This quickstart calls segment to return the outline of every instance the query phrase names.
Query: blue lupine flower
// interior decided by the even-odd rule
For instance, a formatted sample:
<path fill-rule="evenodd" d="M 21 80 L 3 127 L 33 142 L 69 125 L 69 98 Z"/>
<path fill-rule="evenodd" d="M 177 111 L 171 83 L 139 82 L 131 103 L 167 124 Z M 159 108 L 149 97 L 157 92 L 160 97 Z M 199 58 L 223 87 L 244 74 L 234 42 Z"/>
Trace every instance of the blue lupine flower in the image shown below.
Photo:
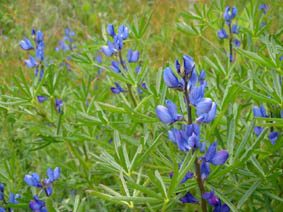
<path fill-rule="evenodd" d="M 241 28 L 237 25 L 233 25 L 232 28 L 232 33 L 238 34 L 237 33 L 239 32 L 239 28 Z"/>
<path fill-rule="evenodd" d="M 123 41 L 122 37 L 116 35 L 114 38 L 114 46 L 119 52 L 123 47 Z"/>
<path fill-rule="evenodd" d="M 47 174 L 48 178 L 46 179 L 40 180 L 40 176 L 36 173 L 32 173 L 31 175 L 25 175 L 24 180 L 27 184 L 31 186 L 40 188 L 44 189 L 48 197 L 49 196 L 52 194 L 52 189 L 51 185 L 54 181 L 58 179 L 60 175 L 60 168 L 56 167 L 53 172 L 53 170 L 52 169 L 48 168 L 47 170 Z"/>
<path fill-rule="evenodd" d="M 0 207 L 0 212 L 6 212 L 4 208 Z"/>
<path fill-rule="evenodd" d="M 198 86 L 191 88 L 189 95 L 190 101 L 191 104 L 195 106 L 203 99 L 204 93 L 204 89 L 205 89 L 204 85 L 199 85 L 201 86 Z"/>
<path fill-rule="evenodd" d="M 36 41 L 38 44 L 42 42 L 43 40 L 43 34 L 39 29 L 36 33 Z"/>
<path fill-rule="evenodd" d="M 235 46 L 239 47 L 241 44 L 242 43 L 238 40 L 236 38 L 234 41 L 233 39 L 233 44 L 234 42 Z"/>
<path fill-rule="evenodd" d="M 4 190 L 4 185 L 0 183 L 0 194 L 2 192 L 3 194 Z"/>
<path fill-rule="evenodd" d="M 129 34 L 129 30 L 128 27 L 127 27 L 124 25 L 123 25 L 119 27 L 118 33 L 119 37 L 120 37 L 124 40 L 128 38 Z"/>
<path fill-rule="evenodd" d="M 138 74 L 141 69 L 141 66 L 137 66 L 135 69 L 135 73 Z"/>
<path fill-rule="evenodd" d="M 177 108 L 175 104 L 171 101 L 170 100 L 166 100 L 166 102 L 167 108 L 161 105 L 158 105 L 156 109 L 156 113 L 161 122 L 165 123 L 166 124 L 172 124 L 177 121 L 183 120 L 183 116 L 178 114 L 177 112 Z"/>
<path fill-rule="evenodd" d="M 48 184 L 52 183 L 59 178 L 61 170 L 59 167 L 56 167 L 54 170 L 54 171 L 50 168 L 47 169 L 48 183 Z"/>
<path fill-rule="evenodd" d="M 165 82 L 169 88 L 182 88 L 183 86 L 183 85 L 178 79 L 175 75 L 170 67 L 168 67 L 164 70 L 163 77 L 163 78 Z"/>
<path fill-rule="evenodd" d="M 279 133 L 274 131 L 273 131 L 269 133 L 269 136 L 268 136 L 273 146 L 274 143 L 275 145 L 276 140 L 278 139 Z"/>
<path fill-rule="evenodd" d="M 25 60 L 25 64 L 30 68 L 33 68 L 37 66 L 38 64 L 38 63 L 34 57 L 33 56 L 29 56 L 29 60 Z"/>
<path fill-rule="evenodd" d="M 198 78 L 197 73 L 195 69 L 193 69 L 192 73 L 191 71 L 191 76 L 188 82 L 188 85 L 187 89 L 191 89 L 192 87 L 196 85 Z"/>
<path fill-rule="evenodd" d="M 179 75 L 181 72 L 181 66 L 178 60 L 176 58 L 175 62 L 175 66 L 178 73 Z"/>
<path fill-rule="evenodd" d="M 262 105 L 261 103 L 260 108 L 256 106 L 253 107 L 253 113 L 255 117 L 268 117 L 268 115 L 266 113 L 266 108 L 265 110 L 263 103 Z M 263 130 L 265 128 L 256 126 L 255 128 L 254 126 L 254 132 L 256 136 L 259 136 Z"/>
<path fill-rule="evenodd" d="M 122 72 L 121 71 L 120 67 L 119 66 L 120 62 L 114 61 L 111 62 L 112 65 L 110 67 L 112 70 L 118 73 Z"/>
<path fill-rule="evenodd" d="M 107 33 L 114 38 L 115 34 L 116 36 L 113 24 L 109 24 L 107 27 Z"/>
<path fill-rule="evenodd" d="M 199 76 L 198 77 L 199 83 L 202 84 L 200 85 L 205 84 L 205 80 L 206 74 L 205 70 L 201 70 L 201 72 Z"/>
<path fill-rule="evenodd" d="M 101 47 L 103 48 L 101 49 L 104 54 L 109 57 L 113 55 L 117 50 L 115 49 L 114 45 L 111 41 L 107 41 L 107 45 Z"/>
<path fill-rule="evenodd" d="M 147 89 L 146 84 L 144 81 L 142 84 L 141 82 L 141 86 L 143 89 Z M 140 87 L 136 88 L 138 89 L 138 93 L 141 95 L 143 92 L 143 91 Z"/>
<path fill-rule="evenodd" d="M 132 49 L 129 49 L 127 56 L 128 62 L 131 63 L 137 62 L 139 59 L 139 51 L 134 51 L 133 53 Z"/>
<path fill-rule="evenodd" d="M 59 99 L 56 98 L 55 105 L 56 109 L 59 114 L 62 112 L 63 101 Z"/>
<path fill-rule="evenodd" d="M 259 136 L 264 129 L 265 128 L 261 127 L 256 126 L 255 128 L 254 126 L 254 132 L 256 136 Z"/>
<path fill-rule="evenodd" d="M 42 103 L 48 99 L 48 97 L 42 96 L 37 96 L 38 102 L 41 103 Z"/>
<path fill-rule="evenodd" d="M 126 90 L 125 90 L 122 88 L 121 88 L 119 84 L 115 82 L 116 83 L 114 83 L 116 87 L 111 87 L 111 91 L 115 94 L 118 94 L 122 92 L 126 92 Z"/>
<path fill-rule="evenodd" d="M 266 109 L 265 109 L 263 104 L 261 104 L 259 109 L 257 106 L 254 106 L 253 109 L 253 113 L 255 117 L 268 117 L 268 115 L 266 113 Z"/>
<path fill-rule="evenodd" d="M 217 31 L 217 34 L 220 39 L 223 39 L 228 38 L 228 35 L 225 29 L 223 27 L 221 30 Z"/>
<path fill-rule="evenodd" d="M 44 61 L 44 43 L 42 40 L 37 46 L 35 51 L 36 55 L 36 58 L 40 61 Z"/>
<path fill-rule="evenodd" d="M 211 191 L 213 192 L 207 192 L 202 195 L 202 198 L 207 200 L 210 205 L 216 208 L 212 211 L 215 212 L 229 212 L 230 210 L 229 206 L 225 204 L 223 205 L 221 204 L 221 200 L 216 196 L 214 194 L 214 190 Z"/>
<path fill-rule="evenodd" d="M 188 77 L 189 75 L 193 70 L 195 66 L 194 60 L 189 56 L 188 55 L 184 55 L 183 57 L 184 65 L 185 77 Z"/>
<path fill-rule="evenodd" d="M 259 9 L 263 11 L 264 14 L 266 14 L 269 9 L 267 5 L 265 4 L 260 4 L 259 7 Z"/>
<path fill-rule="evenodd" d="M 20 43 L 21 48 L 25 50 L 30 50 L 34 48 L 31 42 L 28 38 L 24 38 L 24 40 L 21 40 Z"/>
<path fill-rule="evenodd" d="M 201 170 L 201 175 L 203 180 L 207 179 L 208 175 L 210 174 L 210 170 L 209 163 L 213 164 L 214 165 L 221 165 L 225 163 L 229 156 L 229 154 L 228 152 L 224 150 L 216 152 L 217 142 L 213 142 L 209 147 L 206 153 L 201 159 L 202 160 L 200 168 Z"/>
<path fill-rule="evenodd" d="M 195 124 L 191 124 L 193 125 L 184 125 L 182 126 L 182 130 L 179 130 L 175 128 L 171 129 L 173 130 L 168 131 L 168 136 L 169 138 L 172 142 L 177 144 L 179 149 L 182 151 L 188 151 L 191 149 L 195 149 L 199 147 L 200 145 L 200 141 L 199 143 L 200 137 L 200 130 L 199 125 Z"/>
<path fill-rule="evenodd" d="M 18 204 L 18 201 L 15 199 L 21 198 L 21 195 L 19 194 L 14 195 L 14 194 L 12 191 L 11 193 L 8 201 L 11 203 L 16 204 Z"/>
<path fill-rule="evenodd" d="M 232 10 L 230 6 L 227 6 L 224 13 L 224 18 L 226 22 L 227 25 L 230 25 L 231 24 L 231 20 L 237 15 L 237 8 L 235 7 L 232 8 Z"/>
<path fill-rule="evenodd" d="M 45 206 L 45 202 L 39 199 L 39 197 L 35 195 L 34 197 L 34 201 L 30 201 L 29 206 L 32 211 L 39 212 L 47 212 L 47 210 Z"/>
<path fill-rule="evenodd" d="M 181 184 L 185 183 L 188 179 L 192 179 L 194 176 L 194 174 L 192 172 L 188 171 L 180 183 Z M 174 174 L 174 171 L 170 172 L 170 179 L 172 179 Z M 179 169 L 181 168 L 181 164 L 183 163 L 179 163 L 178 165 Z"/>
<path fill-rule="evenodd" d="M 190 203 L 197 204 L 198 202 L 198 200 L 194 197 L 193 196 L 190 192 L 188 192 L 184 195 L 186 196 L 181 197 L 179 200 L 183 203 Z"/>
<path fill-rule="evenodd" d="M 216 103 L 214 102 L 209 98 L 204 98 L 199 102 L 197 103 L 196 108 L 198 117 L 196 121 L 200 123 L 207 123 L 211 122 L 215 118 L 217 107 Z"/>

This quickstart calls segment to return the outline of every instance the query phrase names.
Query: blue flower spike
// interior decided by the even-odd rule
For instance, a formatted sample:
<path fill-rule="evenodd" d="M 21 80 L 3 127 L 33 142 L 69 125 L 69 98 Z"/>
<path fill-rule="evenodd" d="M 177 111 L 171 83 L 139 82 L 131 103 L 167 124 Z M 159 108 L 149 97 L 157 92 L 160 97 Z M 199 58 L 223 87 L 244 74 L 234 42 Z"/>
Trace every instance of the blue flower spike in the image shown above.
<path fill-rule="evenodd" d="M 224 13 L 224 18 L 226 22 L 227 25 L 230 25 L 233 18 L 235 18 L 235 17 L 237 14 L 237 8 L 235 7 L 231 8 L 230 6 L 227 6 Z"/>
<path fill-rule="evenodd" d="M 45 102 L 48 98 L 49 97 L 41 96 L 37 96 L 38 102 L 41 103 Z"/>
<path fill-rule="evenodd" d="M 166 124 L 172 124 L 176 122 L 176 121 L 180 121 L 183 120 L 183 116 L 178 114 L 177 112 L 177 108 L 175 104 L 171 101 L 170 100 L 166 100 L 166 102 L 167 108 L 161 105 L 157 106 L 156 111 L 157 115 L 161 122 L 165 123 Z"/>

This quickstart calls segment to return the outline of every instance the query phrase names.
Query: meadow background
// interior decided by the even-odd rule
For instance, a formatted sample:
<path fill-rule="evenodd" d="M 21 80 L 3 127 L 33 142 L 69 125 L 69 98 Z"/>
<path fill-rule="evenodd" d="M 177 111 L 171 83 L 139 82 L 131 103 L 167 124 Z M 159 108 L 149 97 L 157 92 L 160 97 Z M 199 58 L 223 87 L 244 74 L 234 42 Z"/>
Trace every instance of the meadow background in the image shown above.
<path fill-rule="evenodd" d="M 230 203 L 231 211 L 283 211 L 282 132 L 283 122 L 276 107 L 283 109 L 282 87 L 278 86 L 279 78 L 283 72 L 279 57 L 283 55 L 283 1 L 279 0 L 270 1 L 242 0 L 235 1 L 145 0 L 124 1 L 114 0 L 6 0 L 0 2 L 0 51 L 0 182 L 5 185 L 6 197 L 10 192 L 19 193 L 23 196 L 14 211 L 29 211 L 28 203 L 38 191 L 24 183 L 24 175 L 35 172 L 45 177 L 47 167 L 61 167 L 61 176 L 53 186 L 54 193 L 48 211 L 199 211 L 199 205 L 182 204 L 174 197 L 176 193 L 183 193 L 198 186 L 193 180 L 175 189 L 165 206 L 163 200 L 155 201 L 148 199 L 152 193 L 159 194 L 170 185 L 169 175 L 185 157 L 168 138 L 167 133 L 169 127 L 161 124 L 155 113 L 156 105 L 164 105 L 165 99 L 169 98 L 177 103 L 179 111 L 185 111 L 185 106 L 181 95 L 168 89 L 163 81 L 162 72 L 168 65 L 172 67 L 176 58 L 181 59 L 184 54 L 190 55 L 195 60 L 198 70 L 206 69 L 208 89 L 205 94 L 218 104 L 217 118 L 202 129 L 202 138 L 209 143 L 217 140 L 221 148 L 229 150 L 230 156 L 224 167 L 213 167 L 213 172 L 207 182 L 206 187 L 217 191 L 218 196 L 226 203 Z M 107 69 L 110 64 L 110 59 L 98 52 L 108 39 L 106 30 L 107 24 L 114 24 L 116 29 L 123 24 L 129 27 L 130 36 L 125 45 L 140 51 L 140 63 L 142 67 L 142 76 L 135 78 L 134 92 L 139 104 L 134 108 L 127 94 L 115 95 L 109 89 L 119 77 L 106 71 L 99 74 L 101 68 Z M 23 62 L 30 55 L 19 47 L 19 42 L 26 36 L 30 37 L 32 28 L 40 29 L 44 34 L 46 60 L 51 61 L 41 84 L 35 79 L 33 70 L 27 68 Z M 224 25 L 223 12 L 227 5 L 238 7 L 236 22 L 241 28 L 237 38 L 241 41 L 241 45 L 236 51 L 235 61 L 230 64 L 227 59 L 228 43 L 218 38 L 217 31 Z M 67 26 L 75 32 L 74 43 L 77 47 L 71 52 L 56 52 L 55 48 L 63 37 Z M 270 122 L 266 119 L 255 119 L 251 108 L 263 104 L 278 117 Z M 273 146 L 266 135 L 271 126 L 281 134 Z M 59 116 L 54 108 L 55 96 L 63 100 L 64 115 Z M 262 136 L 256 137 L 253 132 L 253 126 L 263 126 L 267 128 Z M 141 98 L 136 89 L 141 80 L 146 83 L 148 90 L 144 90 Z M 50 101 L 41 104 L 37 102 L 36 95 L 49 95 Z M 66 56 L 70 56 L 71 72 L 59 64 L 66 60 Z M 134 165 L 130 167 L 119 158 L 126 155 L 125 151 Z M 261 3 L 267 4 L 269 9 L 265 16 L 258 8 Z M 163 183 L 156 182 L 154 170 L 158 170 Z M 94 58 L 98 55 L 102 55 L 102 63 L 98 64 Z M 118 193 L 124 197 L 134 198 L 114 198 Z M 262 22 L 268 23 L 263 29 L 260 27 Z M 197 189 L 194 194 L 199 197 Z"/>

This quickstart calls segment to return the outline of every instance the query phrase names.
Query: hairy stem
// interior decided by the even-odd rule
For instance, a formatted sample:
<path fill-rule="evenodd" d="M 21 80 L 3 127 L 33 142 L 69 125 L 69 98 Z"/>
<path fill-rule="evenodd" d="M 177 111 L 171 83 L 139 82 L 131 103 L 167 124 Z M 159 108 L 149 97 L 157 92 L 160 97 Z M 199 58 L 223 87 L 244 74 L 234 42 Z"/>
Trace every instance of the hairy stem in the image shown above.
<path fill-rule="evenodd" d="M 198 158 L 196 158 L 194 162 L 195 166 L 195 171 L 197 179 L 198 186 L 201 194 L 201 204 L 202 212 L 207 212 L 207 207 L 206 202 L 203 198 L 202 200 L 202 194 L 205 193 L 205 190 L 203 182 L 201 177 L 200 164 L 198 160 Z M 190 126 L 192 123 L 192 118 L 190 101 L 187 88 L 188 84 L 188 81 L 184 79 L 185 83 L 184 93 L 187 106 L 188 120 L 187 122 Z M 198 153 L 194 150 L 193 149 L 193 154 L 197 154 Z"/>

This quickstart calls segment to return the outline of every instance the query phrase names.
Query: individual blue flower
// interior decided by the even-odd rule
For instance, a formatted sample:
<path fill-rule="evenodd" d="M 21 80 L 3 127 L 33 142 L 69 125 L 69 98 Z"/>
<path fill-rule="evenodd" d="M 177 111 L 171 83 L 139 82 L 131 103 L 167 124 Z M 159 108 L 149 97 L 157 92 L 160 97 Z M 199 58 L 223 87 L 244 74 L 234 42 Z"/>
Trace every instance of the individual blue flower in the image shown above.
<path fill-rule="evenodd" d="M 206 143 L 204 142 L 200 142 L 200 152 L 203 153 L 205 152 L 206 147 Z"/>
<path fill-rule="evenodd" d="M 62 170 L 58 167 L 57 167 L 53 170 L 50 168 L 47 169 L 48 183 L 48 184 L 52 183 L 59 178 L 61 171 Z"/>
<path fill-rule="evenodd" d="M 266 113 L 266 108 L 265 110 L 263 103 L 262 105 L 261 103 L 260 108 L 256 106 L 253 107 L 253 113 L 255 117 L 268 117 L 268 115 Z"/>
<path fill-rule="evenodd" d="M 201 170 L 201 175 L 203 180 L 207 179 L 208 175 L 210 174 L 210 170 L 209 163 L 210 163 L 216 166 L 217 165 L 221 165 L 225 163 L 229 156 L 229 153 L 225 150 L 220 151 L 216 152 L 217 142 L 213 142 L 209 147 L 206 153 L 201 159 L 202 160 L 200 168 Z"/>
<path fill-rule="evenodd" d="M 141 86 L 143 89 L 147 89 L 146 84 L 144 81 L 142 84 L 141 82 Z M 141 95 L 143 92 L 143 91 L 140 87 L 136 88 L 138 89 L 138 93 Z"/>
<path fill-rule="evenodd" d="M 283 60 L 283 56 L 280 56 L 279 60 L 282 61 Z"/>
<path fill-rule="evenodd" d="M 42 103 L 48 99 L 48 97 L 42 96 L 37 96 L 38 102 L 41 103 Z"/>
<path fill-rule="evenodd" d="M 122 72 L 121 71 L 120 67 L 119 66 L 120 62 L 114 61 L 112 61 L 111 64 L 110 68 L 114 71 L 118 73 Z"/>
<path fill-rule="evenodd" d="M 175 75 L 170 67 L 168 67 L 164 70 L 163 77 L 163 78 L 165 82 L 169 88 L 173 88 L 182 89 L 183 85 L 183 83 L 179 81 L 177 77 Z"/>
<path fill-rule="evenodd" d="M 62 112 L 63 102 L 62 100 L 56 98 L 55 105 L 56 109 L 59 114 Z"/>
<path fill-rule="evenodd" d="M 201 86 L 196 86 L 191 88 L 190 91 L 189 95 L 190 103 L 195 106 L 203 99 L 204 93 L 204 89 L 205 89 L 204 85 L 199 85 Z"/>
<path fill-rule="evenodd" d="M 239 40 L 235 39 L 234 41 L 233 39 L 233 43 L 234 43 L 236 47 L 240 47 L 241 43 Z"/>
<path fill-rule="evenodd" d="M 259 9 L 263 11 L 264 14 L 266 14 L 269 9 L 267 5 L 265 4 L 260 4 L 259 7 Z"/>
<path fill-rule="evenodd" d="M 34 200 L 32 201 L 30 201 L 29 206 L 32 211 L 39 212 L 47 212 L 47 208 L 45 206 L 45 202 L 39 199 L 39 197 L 35 195 L 34 198 Z"/>
<path fill-rule="evenodd" d="M 4 208 L 0 207 L 0 212 L 6 212 Z"/>
<path fill-rule="evenodd" d="M 140 72 L 141 68 L 141 66 L 137 66 L 135 69 L 135 73 L 138 74 Z"/>
<path fill-rule="evenodd" d="M 42 184 L 40 180 L 40 176 L 36 173 L 32 173 L 31 175 L 25 175 L 24 180 L 28 185 L 40 188 L 42 188 Z"/>
<path fill-rule="evenodd" d="M 36 58 L 40 61 L 44 61 L 44 42 L 42 42 L 44 41 L 40 42 L 37 46 L 35 51 L 36 55 Z"/>
<path fill-rule="evenodd" d="M 21 40 L 20 43 L 21 48 L 25 50 L 30 50 L 34 48 L 31 42 L 28 38 L 24 38 L 24 40 Z"/>
<path fill-rule="evenodd" d="M 192 179 L 194 176 L 194 174 L 192 172 L 188 171 L 180 183 L 181 184 L 185 183 L 188 179 Z M 172 179 L 174 174 L 173 170 L 171 173 L 170 171 L 170 179 Z M 178 166 L 180 170 L 182 163 L 179 163 Z"/>
<path fill-rule="evenodd" d="M 18 201 L 15 199 L 21 198 L 21 195 L 19 194 L 14 195 L 14 194 L 12 191 L 9 197 L 9 201 L 8 199 L 9 202 L 14 204 L 18 204 Z"/>
<path fill-rule="evenodd" d="M 200 123 L 208 123 L 212 121 L 215 117 L 217 109 L 217 106 L 215 102 L 211 102 L 213 101 L 209 98 L 203 98 L 196 106 L 197 113 L 198 117 L 196 121 Z"/>
<path fill-rule="evenodd" d="M 273 131 L 269 133 L 269 136 L 268 136 L 273 146 L 274 143 L 275 145 L 276 140 L 278 139 L 279 133 L 274 131 Z"/>
<path fill-rule="evenodd" d="M 233 25 L 232 28 L 232 33 L 237 34 L 238 34 L 239 30 L 240 27 L 237 25 Z"/>
<path fill-rule="evenodd" d="M 29 56 L 29 60 L 25 60 L 25 65 L 26 63 L 27 67 L 32 68 L 36 67 L 38 64 L 38 63 L 34 57 L 33 56 Z"/>
<path fill-rule="evenodd" d="M 188 192 L 184 195 L 186 196 L 181 197 L 179 200 L 183 203 L 188 203 L 197 204 L 198 202 L 198 200 L 194 197 L 193 196 L 190 192 Z"/>
<path fill-rule="evenodd" d="M 43 41 L 43 34 L 39 29 L 36 33 L 36 41 L 38 44 Z"/>
<path fill-rule="evenodd" d="M 198 77 L 199 82 L 202 86 L 202 84 L 206 84 L 205 80 L 206 74 L 205 70 L 201 70 L 201 72 L 199 76 Z"/>
<path fill-rule="evenodd" d="M 225 29 L 223 27 L 221 30 L 217 31 L 217 34 L 220 39 L 223 39 L 228 38 L 228 35 Z"/>
<path fill-rule="evenodd" d="M 256 136 L 259 136 L 264 129 L 265 128 L 261 127 L 256 126 L 255 128 L 254 126 L 254 132 Z"/>
<path fill-rule="evenodd" d="M 171 129 L 173 130 L 168 131 L 168 136 L 170 140 L 178 145 L 179 150 L 184 151 L 190 151 L 191 149 L 195 149 L 199 147 L 200 145 L 200 129 L 199 125 L 195 124 L 190 124 L 192 125 L 184 125 L 182 126 L 182 130 L 179 130 L 175 128 Z"/>
<path fill-rule="evenodd" d="M 193 70 L 195 66 L 194 60 L 189 56 L 188 55 L 184 55 L 183 57 L 184 65 L 185 77 L 188 77 L 191 72 L 193 72 Z"/>
<path fill-rule="evenodd" d="M 127 56 L 128 62 L 131 63 L 137 62 L 139 59 L 139 51 L 134 51 L 133 53 L 132 49 L 129 49 Z"/>
<path fill-rule="evenodd" d="M 128 38 L 129 34 L 129 30 L 128 27 L 127 27 L 124 25 L 123 25 L 119 27 L 118 33 L 119 37 L 120 37 L 124 40 Z"/>
<path fill-rule="evenodd" d="M 123 47 L 123 41 L 122 37 L 116 35 L 114 38 L 114 46 L 117 51 L 120 51 Z"/>
<path fill-rule="evenodd" d="M 176 58 L 175 62 L 175 66 L 177 71 L 180 76 L 181 73 L 181 66 L 178 60 Z"/>
<path fill-rule="evenodd" d="M 116 36 L 113 24 L 109 24 L 107 27 L 107 33 L 114 38 L 115 34 Z"/>
<path fill-rule="evenodd" d="M 189 90 L 194 86 L 196 85 L 198 78 L 197 73 L 195 69 L 193 69 L 192 73 L 191 71 L 191 76 L 188 82 L 188 86 L 187 89 L 189 89 Z"/>
<path fill-rule="evenodd" d="M 237 14 L 237 8 L 235 7 L 232 8 L 232 10 L 230 6 L 227 6 L 224 13 L 224 20 L 225 20 L 227 25 L 230 25 L 232 20 Z"/>
<path fill-rule="evenodd" d="M 118 83 L 114 82 L 116 83 L 114 83 L 116 87 L 111 87 L 111 91 L 115 94 L 120 94 L 121 92 L 125 92 L 127 91 L 122 88 L 121 87 Z"/>
<path fill-rule="evenodd" d="M 107 41 L 107 45 L 101 47 L 103 48 L 101 49 L 104 54 L 109 57 L 113 55 L 116 51 L 116 50 L 113 43 L 111 41 Z"/>
<path fill-rule="evenodd" d="M 3 193 L 4 191 L 4 185 L 0 183 L 0 193 Z"/>
<path fill-rule="evenodd" d="M 229 206 L 225 204 L 223 205 L 221 204 L 221 200 L 216 196 L 214 194 L 214 190 L 211 191 L 213 192 L 207 192 L 202 194 L 202 198 L 207 200 L 210 205 L 216 208 L 212 211 L 215 212 L 229 212 L 230 210 Z"/>
<path fill-rule="evenodd" d="M 158 105 L 156 109 L 156 113 L 161 122 L 162 122 L 166 124 L 172 124 L 176 122 L 177 121 L 183 120 L 183 116 L 178 114 L 177 112 L 177 108 L 175 104 L 171 101 L 170 100 L 166 100 L 166 102 L 167 108 L 161 105 Z"/>

